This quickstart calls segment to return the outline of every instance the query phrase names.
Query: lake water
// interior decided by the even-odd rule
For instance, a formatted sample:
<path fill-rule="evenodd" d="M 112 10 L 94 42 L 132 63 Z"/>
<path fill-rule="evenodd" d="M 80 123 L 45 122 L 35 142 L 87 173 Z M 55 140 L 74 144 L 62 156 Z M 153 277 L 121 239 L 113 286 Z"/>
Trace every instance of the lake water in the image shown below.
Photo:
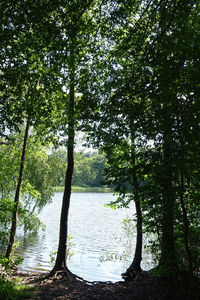
<path fill-rule="evenodd" d="M 121 275 L 131 263 L 133 256 L 135 244 L 135 230 L 132 226 L 128 226 L 128 230 L 125 230 L 122 222 L 124 218 L 133 218 L 134 208 L 133 203 L 129 209 L 120 209 L 114 210 L 108 207 L 103 206 L 116 198 L 110 193 L 72 193 L 69 215 L 69 227 L 68 234 L 74 237 L 69 241 L 73 244 L 71 251 L 74 253 L 68 262 L 68 266 L 71 271 L 89 281 L 110 281 L 114 282 L 122 280 Z M 62 193 L 55 193 L 52 203 L 46 206 L 40 214 L 40 219 L 46 226 L 46 231 L 40 231 L 37 237 L 30 237 L 25 239 L 19 236 L 21 243 L 18 251 L 23 252 L 24 261 L 18 270 L 33 272 L 46 272 L 52 269 L 52 265 L 50 262 L 50 252 L 57 251 L 59 231 L 59 222 L 62 199 Z M 152 265 L 152 259 L 148 254 L 144 253 L 142 267 L 148 270 Z M 133 231 L 133 237 L 130 238 L 129 231 Z"/>

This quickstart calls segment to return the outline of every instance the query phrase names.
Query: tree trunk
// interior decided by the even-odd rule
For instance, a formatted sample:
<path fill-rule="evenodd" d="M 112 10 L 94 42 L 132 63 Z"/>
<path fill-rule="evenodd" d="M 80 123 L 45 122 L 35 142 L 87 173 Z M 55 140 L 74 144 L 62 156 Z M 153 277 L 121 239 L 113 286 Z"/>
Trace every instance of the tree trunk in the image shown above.
<path fill-rule="evenodd" d="M 141 272 L 142 250 L 143 237 L 142 228 L 142 213 L 139 195 L 138 188 L 138 181 L 136 171 L 136 160 L 135 155 L 134 136 L 132 132 L 131 151 L 132 168 L 133 186 L 134 202 L 135 202 L 137 225 L 136 223 L 137 229 L 136 244 L 134 256 L 133 260 L 130 266 L 125 273 L 122 274 L 122 276 L 125 280 L 129 280 L 135 277 L 135 273 Z"/>
<path fill-rule="evenodd" d="M 162 228 L 161 251 L 161 255 L 159 265 L 165 266 L 167 270 L 172 269 L 176 266 L 175 246 L 174 235 L 174 215 L 175 199 L 175 195 L 173 187 L 173 180 L 171 162 L 170 164 L 172 150 L 170 144 L 171 144 L 170 133 L 170 124 L 166 124 L 168 129 L 164 132 L 163 137 L 163 163 L 162 186 Z"/>
<path fill-rule="evenodd" d="M 191 279 L 193 275 L 193 263 L 192 256 L 189 245 L 189 238 L 188 240 L 189 232 L 188 234 L 189 227 L 189 223 L 187 214 L 187 210 L 185 205 L 184 196 L 185 185 L 184 184 L 184 174 L 182 168 L 180 171 L 181 175 L 180 190 L 179 197 L 180 195 L 180 203 L 183 216 L 184 234 L 184 245 L 187 257 L 188 264 L 188 268 L 189 278 Z M 179 136 L 181 153 L 180 154 L 181 161 L 184 162 L 184 143 L 180 128 L 180 125 L 178 121 L 178 132 Z"/>
<path fill-rule="evenodd" d="M 67 157 L 68 163 L 66 173 L 65 182 L 65 186 L 62 205 L 60 221 L 60 225 L 59 242 L 56 260 L 54 267 L 50 274 L 51 275 L 58 271 L 63 270 L 67 270 L 67 262 L 66 264 L 67 256 L 67 244 L 68 222 L 68 216 L 70 204 L 71 190 L 72 180 L 74 165 L 74 139 L 75 135 L 74 122 L 74 108 L 75 86 L 75 82 L 74 84 L 75 76 L 74 50 L 73 40 L 71 37 L 70 44 L 70 60 L 69 64 L 70 76 L 69 98 L 68 119 L 68 134 Z"/>
<path fill-rule="evenodd" d="M 136 244 L 134 256 L 133 260 L 131 264 L 125 273 L 122 274 L 122 276 L 125 280 L 129 280 L 133 279 L 136 275 L 138 273 L 142 271 L 141 267 L 142 255 L 142 244 L 143 240 L 142 225 L 142 213 L 139 199 L 135 201 L 136 214 L 137 220 L 137 225 L 136 223 L 137 229 Z"/>
<path fill-rule="evenodd" d="M 193 272 L 193 264 L 192 257 L 189 245 L 188 236 L 189 223 L 188 221 L 187 212 L 184 201 L 184 177 L 182 173 L 181 174 L 181 185 L 180 198 L 180 202 L 183 215 L 184 233 L 184 244 L 187 257 L 188 263 L 188 270 L 190 279 L 192 278 Z"/>
<path fill-rule="evenodd" d="M 73 171 L 74 162 L 73 155 L 73 146 L 69 146 L 67 147 L 68 151 L 68 164 L 66 173 L 65 184 L 65 188 L 63 198 L 61 213 L 60 223 L 60 227 L 59 242 L 57 256 L 56 260 L 55 265 L 51 273 L 53 274 L 57 271 L 61 270 L 65 270 L 67 269 L 66 262 L 67 256 L 66 258 L 67 245 L 67 241 L 68 221 L 68 215 L 70 203 L 71 191 L 71 187 Z"/>
<path fill-rule="evenodd" d="M 135 203 L 137 220 L 137 235 L 135 252 L 133 261 L 131 265 L 131 268 L 137 272 L 140 272 L 141 270 L 142 252 L 143 232 L 142 234 L 142 214 L 141 207 L 139 199 L 135 199 Z"/>
<path fill-rule="evenodd" d="M 20 192 L 22 182 L 23 178 L 24 166 L 26 150 L 27 141 L 28 137 L 29 127 L 29 120 L 27 120 L 24 137 L 22 150 L 20 166 L 18 181 L 18 183 L 16 189 L 14 201 L 14 205 L 12 217 L 12 222 L 11 226 L 10 233 L 9 241 L 5 256 L 7 258 L 9 258 L 11 254 L 12 250 L 15 240 L 17 225 L 17 218 L 19 202 Z"/>

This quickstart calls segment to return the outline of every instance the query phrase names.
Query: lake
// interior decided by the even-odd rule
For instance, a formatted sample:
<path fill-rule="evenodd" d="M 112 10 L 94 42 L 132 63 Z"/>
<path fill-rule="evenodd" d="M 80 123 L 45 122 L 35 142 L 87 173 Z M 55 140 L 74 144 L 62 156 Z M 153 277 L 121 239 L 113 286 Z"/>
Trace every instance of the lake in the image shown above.
<path fill-rule="evenodd" d="M 125 208 L 114 210 L 109 207 L 103 206 L 116 198 L 112 193 L 72 193 L 69 215 L 69 227 L 68 234 L 73 237 L 70 241 L 72 245 L 70 252 L 74 253 L 68 262 L 68 266 L 71 271 L 89 281 L 110 281 L 114 282 L 122 280 L 121 275 L 131 263 L 133 256 L 135 244 L 135 227 L 127 224 L 125 231 L 122 219 L 129 218 L 133 218 L 134 208 L 133 204 L 127 209 Z M 57 192 L 53 198 L 53 202 L 45 207 L 39 215 L 40 220 L 47 226 L 45 231 L 40 230 L 37 236 L 27 238 L 17 235 L 21 242 L 18 252 L 23 252 L 24 261 L 19 268 L 20 271 L 39 272 L 46 272 L 52 269 L 52 265 L 50 262 L 50 252 L 57 251 L 59 231 L 59 220 L 63 193 Z M 150 255 L 145 253 L 143 258 L 142 267 L 148 270 L 152 265 L 152 259 Z M 129 236 L 132 230 L 133 235 Z"/>

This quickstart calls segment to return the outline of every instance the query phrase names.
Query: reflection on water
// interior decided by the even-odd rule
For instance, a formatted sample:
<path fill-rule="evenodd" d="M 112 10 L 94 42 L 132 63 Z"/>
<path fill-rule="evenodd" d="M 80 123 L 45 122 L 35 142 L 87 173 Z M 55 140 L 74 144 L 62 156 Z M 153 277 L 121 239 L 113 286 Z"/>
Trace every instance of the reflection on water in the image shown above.
<path fill-rule="evenodd" d="M 104 281 L 109 280 L 114 282 L 122 279 L 120 274 L 126 270 L 132 260 L 135 239 L 133 236 L 133 244 L 127 243 L 127 239 L 126 234 L 122 227 L 122 222 L 124 218 L 131 218 L 134 211 L 133 205 L 128 209 L 123 209 L 113 210 L 108 207 L 104 207 L 105 204 L 112 200 L 114 196 L 110 193 L 72 193 L 70 210 L 69 215 L 69 227 L 68 234 L 73 236 L 73 249 L 74 254 L 68 263 L 70 270 L 76 274 L 88 280 L 92 280 Z M 23 253 L 24 260 L 20 268 L 21 271 L 37 272 L 45 272 L 51 270 L 50 257 L 51 252 L 57 251 L 59 231 L 59 222 L 62 199 L 62 193 L 56 193 L 52 203 L 46 206 L 40 215 L 40 219 L 46 226 L 45 232 L 40 231 L 38 236 L 31 236 L 27 238 L 18 235 L 18 239 L 22 242 L 17 252 Z M 146 255 L 143 267 L 148 269 L 152 261 L 150 257 Z"/>

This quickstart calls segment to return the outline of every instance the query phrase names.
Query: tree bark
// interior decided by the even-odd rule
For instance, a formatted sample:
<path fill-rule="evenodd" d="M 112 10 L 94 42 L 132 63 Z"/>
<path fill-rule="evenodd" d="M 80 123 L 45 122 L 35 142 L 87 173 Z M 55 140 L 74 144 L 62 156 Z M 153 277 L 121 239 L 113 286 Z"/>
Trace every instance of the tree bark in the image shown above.
<path fill-rule="evenodd" d="M 188 218 L 187 211 L 184 199 L 184 192 L 185 188 L 184 181 L 184 173 L 182 168 L 180 171 L 180 177 L 181 175 L 180 182 L 180 194 L 179 192 L 180 199 L 180 203 L 183 216 L 184 236 L 184 245 L 187 257 L 188 264 L 188 268 L 189 278 L 191 279 L 193 275 L 193 261 L 191 251 L 189 245 L 189 238 L 188 240 L 189 232 L 189 222 Z M 178 131 L 180 143 L 180 157 L 182 162 L 184 162 L 184 141 L 181 133 L 179 121 L 178 123 Z"/>
<path fill-rule="evenodd" d="M 141 207 L 139 199 L 135 200 L 135 204 L 137 219 L 137 230 L 136 247 L 133 261 L 131 265 L 131 268 L 137 272 L 140 272 L 141 270 L 142 252 L 143 237 L 142 228 L 142 214 Z"/>
<path fill-rule="evenodd" d="M 73 155 L 73 149 L 72 145 L 67 147 L 68 151 L 68 164 L 66 172 L 65 184 L 65 188 L 63 198 L 61 213 L 60 223 L 60 227 L 59 242 L 57 256 L 56 260 L 55 265 L 51 273 L 53 274 L 57 271 L 61 270 L 65 270 L 67 269 L 66 262 L 67 256 L 66 258 L 67 246 L 67 242 L 68 222 L 68 215 L 70 203 L 71 191 L 71 187 L 73 171 L 74 162 Z"/>
<path fill-rule="evenodd" d="M 192 257 L 189 245 L 188 235 L 189 223 L 188 219 L 187 212 L 184 201 L 184 177 L 182 173 L 181 174 L 181 185 L 180 198 L 180 202 L 183 216 L 184 234 L 184 244 L 187 257 L 188 263 L 188 270 L 190 279 L 192 278 L 193 272 L 193 264 Z"/>
<path fill-rule="evenodd" d="M 20 192 L 22 182 L 23 178 L 24 166 L 26 150 L 27 141 L 28 137 L 29 127 L 29 120 L 27 120 L 24 137 L 22 150 L 20 166 L 18 181 L 18 183 L 16 189 L 14 201 L 14 205 L 12 217 L 12 222 L 10 232 L 9 242 L 7 248 L 6 252 L 5 257 L 8 258 L 10 257 L 15 240 L 17 225 L 17 218 L 19 202 Z"/>
<path fill-rule="evenodd" d="M 136 243 L 135 251 L 133 260 L 131 264 L 125 273 L 122 274 L 122 276 L 125 280 L 129 280 L 134 278 L 136 275 L 138 273 L 142 271 L 141 267 L 142 255 L 143 234 L 142 231 L 142 214 L 141 207 L 139 199 L 137 200 L 135 200 L 135 204 L 137 220 L 137 225 L 136 223 L 137 228 Z"/>
<path fill-rule="evenodd" d="M 161 255 L 159 265 L 166 266 L 166 269 L 173 269 L 176 265 L 175 247 L 174 232 L 174 215 L 175 199 L 175 195 L 173 187 L 173 179 L 171 163 L 171 155 L 172 151 L 171 146 L 171 138 L 170 136 L 171 132 L 170 128 L 171 128 L 170 124 L 167 122 L 166 128 L 167 128 L 163 135 L 163 163 L 162 184 L 161 182 L 162 190 L 162 228 L 161 251 Z"/>
<path fill-rule="evenodd" d="M 138 188 L 138 181 L 136 171 L 136 160 L 135 153 L 134 136 L 132 132 L 131 140 L 132 138 L 131 145 L 131 154 L 132 168 L 133 188 L 134 199 L 136 211 L 136 217 L 137 223 L 136 225 L 137 227 L 136 244 L 134 256 L 133 260 L 130 266 L 125 273 L 122 274 L 122 276 L 125 280 L 127 279 L 131 279 L 135 277 L 135 273 L 137 273 L 142 271 L 141 267 L 142 255 L 143 234 L 142 231 L 142 213 L 139 195 Z"/>
<path fill-rule="evenodd" d="M 50 273 L 51 275 L 58 271 L 63 270 L 67 270 L 67 244 L 68 222 L 68 216 L 70 204 L 71 192 L 72 179 L 74 166 L 74 140 L 75 136 L 74 121 L 74 109 L 75 87 L 75 69 L 74 54 L 74 50 L 73 37 L 70 40 L 70 56 L 69 67 L 70 73 L 69 96 L 68 120 L 68 133 L 67 158 L 68 162 L 65 179 L 65 187 L 63 197 L 61 213 L 60 221 L 60 225 L 59 242 L 56 260 L 54 267 Z"/>

